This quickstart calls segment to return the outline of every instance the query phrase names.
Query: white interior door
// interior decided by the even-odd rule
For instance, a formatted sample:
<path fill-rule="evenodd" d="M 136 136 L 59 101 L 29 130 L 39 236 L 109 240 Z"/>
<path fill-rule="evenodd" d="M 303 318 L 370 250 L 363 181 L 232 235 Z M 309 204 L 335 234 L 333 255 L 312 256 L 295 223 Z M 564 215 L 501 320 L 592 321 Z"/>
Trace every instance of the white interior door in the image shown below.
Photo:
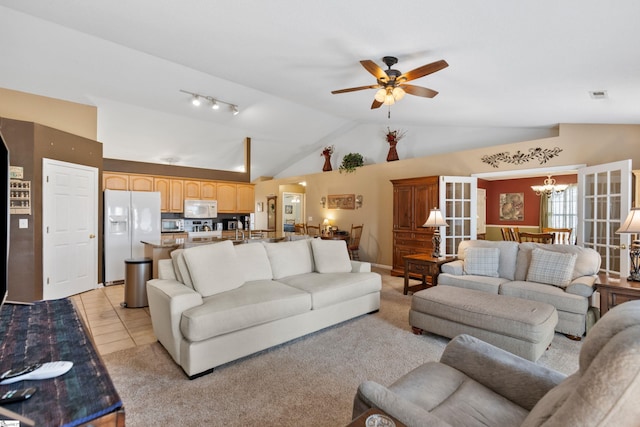
<path fill-rule="evenodd" d="M 463 240 L 472 240 L 477 238 L 477 177 L 441 176 L 439 186 L 440 209 L 449 227 L 440 227 L 440 233 L 442 237 L 441 252 L 447 256 L 456 255 L 459 243 Z"/>
<path fill-rule="evenodd" d="M 629 235 L 615 233 L 628 214 L 631 204 L 631 159 L 612 163 L 581 168 L 578 171 L 578 215 L 577 244 L 595 249 L 602 257 L 601 272 L 618 275 L 627 275 L 629 271 Z"/>
<path fill-rule="evenodd" d="M 43 160 L 43 299 L 53 299 L 65 297 L 96 288 L 98 281 L 97 257 L 98 211 L 98 169 L 91 167 L 47 159 Z"/>

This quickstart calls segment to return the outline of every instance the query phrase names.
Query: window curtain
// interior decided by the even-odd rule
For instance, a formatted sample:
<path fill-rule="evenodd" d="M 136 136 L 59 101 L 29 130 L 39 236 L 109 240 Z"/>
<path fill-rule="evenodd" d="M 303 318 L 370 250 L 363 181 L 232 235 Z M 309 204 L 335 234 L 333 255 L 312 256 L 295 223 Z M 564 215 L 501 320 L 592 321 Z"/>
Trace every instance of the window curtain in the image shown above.
<path fill-rule="evenodd" d="M 549 227 L 549 201 L 550 197 L 545 195 L 541 195 L 540 198 L 539 222 L 540 230 Z"/>

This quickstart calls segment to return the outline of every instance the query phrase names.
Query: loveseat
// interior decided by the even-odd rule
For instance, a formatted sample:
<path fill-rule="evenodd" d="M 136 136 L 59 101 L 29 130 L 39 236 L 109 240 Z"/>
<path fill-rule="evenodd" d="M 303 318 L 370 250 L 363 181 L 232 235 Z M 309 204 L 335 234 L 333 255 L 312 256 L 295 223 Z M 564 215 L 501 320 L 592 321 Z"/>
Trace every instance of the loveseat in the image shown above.
<path fill-rule="evenodd" d="M 364 314 L 377 311 L 380 306 L 381 276 L 371 271 L 370 263 L 350 261 L 345 242 L 316 239 L 306 239 L 277 243 L 250 243 L 234 245 L 229 241 L 176 250 L 171 253 L 172 260 L 159 260 L 159 278 L 147 282 L 147 293 L 153 329 L 158 340 L 191 379 L 209 373 L 215 367 L 287 341 Z"/>
<path fill-rule="evenodd" d="M 366 381 L 360 384 L 354 399 L 353 419 L 371 408 L 378 408 L 410 427 L 443 426 L 523 427 L 608 426 L 615 427 L 638 426 L 640 418 L 640 301 L 632 301 L 618 305 L 602 317 L 590 331 L 581 347 L 578 370 L 569 376 L 524 359 L 468 335 L 459 335 L 447 344 L 439 362 L 432 361 L 417 367 L 387 387 L 373 381 Z"/>
<path fill-rule="evenodd" d="M 469 240 L 460 242 L 458 250 L 458 259 L 442 265 L 438 281 L 439 285 L 455 286 L 503 295 L 528 299 L 550 304 L 555 307 L 558 313 L 558 321 L 555 330 L 568 336 L 580 338 L 586 333 L 587 315 L 601 261 L 600 255 L 593 249 L 570 245 L 529 243 L 521 243 L 506 241 Z"/>

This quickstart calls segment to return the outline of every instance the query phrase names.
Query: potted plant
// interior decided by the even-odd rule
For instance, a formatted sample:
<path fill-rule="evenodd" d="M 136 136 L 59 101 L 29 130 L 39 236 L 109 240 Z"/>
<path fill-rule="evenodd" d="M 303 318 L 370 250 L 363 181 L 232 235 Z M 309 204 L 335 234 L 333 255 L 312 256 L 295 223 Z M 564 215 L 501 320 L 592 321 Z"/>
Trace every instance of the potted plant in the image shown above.
<path fill-rule="evenodd" d="M 356 168 L 364 165 L 364 159 L 362 155 L 358 153 L 348 153 L 343 157 L 342 162 L 339 168 L 340 174 L 344 171 L 347 173 L 355 172 Z"/>

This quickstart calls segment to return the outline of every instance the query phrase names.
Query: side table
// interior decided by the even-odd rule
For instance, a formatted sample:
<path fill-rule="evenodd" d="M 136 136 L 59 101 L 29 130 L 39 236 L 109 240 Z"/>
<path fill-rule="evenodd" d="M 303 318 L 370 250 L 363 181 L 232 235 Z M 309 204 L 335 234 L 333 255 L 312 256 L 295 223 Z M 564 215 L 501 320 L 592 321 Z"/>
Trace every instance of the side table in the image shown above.
<path fill-rule="evenodd" d="M 385 412 L 377 408 L 371 408 L 359 416 L 350 423 L 347 427 L 366 427 L 366 421 L 368 417 L 374 414 L 379 414 L 387 416 L 391 418 L 394 422 L 396 427 L 406 427 L 406 425 L 385 413 Z"/>
<path fill-rule="evenodd" d="M 640 282 L 629 281 L 624 277 L 618 277 L 603 275 L 599 275 L 596 285 L 596 289 L 600 294 L 600 312 L 602 317 L 607 311 L 615 306 L 627 301 L 640 299 Z"/>
<path fill-rule="evenodd" d="M 407 295 L 409 291 L 413 292 L 433 286 L 437 286 L 437 278 L 439 274 L 441 265 L 456 259 L 456 257 L 443 257 L 435 258 L 429 254 L 412 254 L 403 257 L 404 263 L 404 295 Z M 422 282 L 421 284 L 409 286 L 409 279 L 411 274 L 417 274 L 422 276 Z M 431 281 L 429 284 L 426 280 L 426 276 L 431 276 Z"/>

